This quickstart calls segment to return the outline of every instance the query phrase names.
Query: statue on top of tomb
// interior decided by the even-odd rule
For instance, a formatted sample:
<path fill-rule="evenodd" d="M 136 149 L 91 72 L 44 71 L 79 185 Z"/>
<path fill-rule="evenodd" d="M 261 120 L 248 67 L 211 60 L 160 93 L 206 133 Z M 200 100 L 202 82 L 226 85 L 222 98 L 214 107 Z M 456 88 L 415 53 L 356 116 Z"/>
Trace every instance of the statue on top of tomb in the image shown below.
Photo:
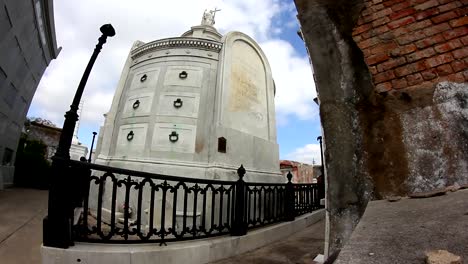
<path fill-rule="evenodd" d="M 201 25 L 205 25 L 212 26 L 215 24 L 215 16 L 216 12 L 221 11 L 220 9 L 215 8 L 214 10 L 210 10 L 208 11 L 205 9 L 202 19 Z"/>

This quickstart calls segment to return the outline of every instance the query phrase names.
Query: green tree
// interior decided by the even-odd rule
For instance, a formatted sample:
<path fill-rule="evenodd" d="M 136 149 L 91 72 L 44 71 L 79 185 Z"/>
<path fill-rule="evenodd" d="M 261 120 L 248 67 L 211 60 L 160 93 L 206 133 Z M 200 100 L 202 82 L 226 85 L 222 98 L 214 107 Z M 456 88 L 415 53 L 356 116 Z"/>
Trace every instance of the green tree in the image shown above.
<path fill-rule="evenodd" d="M 42 141 L 26 139 L 28 138 L 23 135 L 20 139 L 16 157 L 15 168 L 15 185 L 17 186 L 34 188 L 47 189 L 49 184 L 49 175 L 50 165 L 47 159 L 47 146 Z"/>

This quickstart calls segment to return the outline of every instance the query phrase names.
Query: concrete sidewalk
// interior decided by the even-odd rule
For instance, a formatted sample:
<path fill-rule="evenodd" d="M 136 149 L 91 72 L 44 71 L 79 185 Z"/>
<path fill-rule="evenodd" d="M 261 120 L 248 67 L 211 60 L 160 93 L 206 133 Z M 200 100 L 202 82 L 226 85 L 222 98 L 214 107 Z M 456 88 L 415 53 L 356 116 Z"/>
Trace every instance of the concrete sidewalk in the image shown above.
<path fill-rule="evenodd" d="M 268 245 L 244 254 L 239 255 L 234 257 L 215 262 L 213 264 L 233 264 L 237 263 L 260 264 L 272 264 L 289 263 L 306 264 L 314 263 L 313 260 L 317 254 L 323 254 L 324 245 L 325 223 L 324 219 L 295 234 L 282 241 L 274 243 Z"/>
<path fill-rule="evenodd" d="M 42 220 L 47 212 L 47 198 L 48 192 L 43 190 L 13 188 L 0 191 L 0 263 L 5 264 L 37 264 L 41 262 L 40 247 L 42 240 Z"/>
<path fill-rule="evenodd" d="M 366 210 L 349 241 L 341 251 L 335 264 L 414 264 L 425 263 L 425 251 L 440 250 L 445 250 L 462 257 L 466 264 L 468 259 L 468 189 L 448 193 L 444 195 L 428 198 L 414 199 L 404 198 L 396 202 L 390 202 L 383 200 L 369 202 Z"/>

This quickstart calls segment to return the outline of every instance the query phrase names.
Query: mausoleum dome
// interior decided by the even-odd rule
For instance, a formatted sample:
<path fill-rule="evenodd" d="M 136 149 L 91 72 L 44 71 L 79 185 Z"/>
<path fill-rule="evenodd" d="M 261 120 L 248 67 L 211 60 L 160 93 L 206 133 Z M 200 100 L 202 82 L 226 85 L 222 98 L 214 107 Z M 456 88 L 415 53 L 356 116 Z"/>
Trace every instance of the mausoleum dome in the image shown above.
<path fill-rule="evenodd" d="M 205 25 L 201 25 L 197 26 L 194 26 L 188 31 L 182 34 L 181 37 L 188 37 L 199 38 L 208 39 L 212 40 L 219 41 L 221 40 L 222 36 L 213 26 Z"/>

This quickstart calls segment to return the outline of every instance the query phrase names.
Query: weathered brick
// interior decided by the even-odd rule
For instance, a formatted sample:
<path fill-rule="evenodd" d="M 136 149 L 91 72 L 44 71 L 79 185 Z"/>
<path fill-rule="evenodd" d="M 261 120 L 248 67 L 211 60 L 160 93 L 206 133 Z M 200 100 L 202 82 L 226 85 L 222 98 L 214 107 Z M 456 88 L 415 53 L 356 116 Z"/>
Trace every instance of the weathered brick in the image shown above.
<path fill-rule="evenodd" d="M 415 6 L 414 8 L 417 10 L 424 10 L 438 5 L 438 4 L 437 0 L 429 0 L 431 1 L 427 1 L 421 4 Z"/>
<path fill-rule="evenodd" d="M 378 72 L 381 72 L 389 70 L 406 63 L 406 59 L 403 57 L 399 57 L 401 58 L 391 59 L 378 65 L 377 64 L 377 68 Z"/>
<path fill-rule="evenodd" d="M 380 18 L 376 20 L 372 21 L 372 25 L 373 27 L 377 27 L 387 23 L 391 20 L 387 17 L 383 17 L 381 18 Z"/>
<path fill-rule="evenodd" d="M 415 73 L 417 74 L 414 74 L 406 76 L 406 78 L 408 85 L 415 85 L 423 82 L 424 80 L 421 74 L 419 73 Z"/>
<path fill-rule="evenodd" d="M 353 40 L 357 43 L 359 42 L 363 39 L 362 36 L 363 35 L 359 35 L 357 36 L 353 36 Z"/>
<path fill-rule="evenodd" d="M 363 16 L 369 16 L 372 12 L 372 10 L 368 8 L 367 8 L 363 9 L 363 11 L 361 12 L 361 16 L 365 17 Z"/>
<path fill-rule="evenodd" d="M 367 49 L 362 49 L 362 51 L 364 55 L 365 58 L 369 57 L 370 55 L 371 57 L 370 50 L 369 48 L 365 48 Z"/>
<path fill-rule="evenodd" d="M 442 34 L 439 34 L 437 35 L 423 39 L 415 43 L 416 46 L 420 49 L 422 49 L 444 41 L 444 38 Z"/>
<path fill-rule="evenodd" d="M 407 54 L 413 52 L 417 49 L 415 45 L 413 44 L 407 44 L 409 45 L 402 46 L 400 47 L 401 53 L 402 55 Z"/>
<path fill-rule="evenodd" d="M 440 82 L 444 81 L 459 82 L 464 82 L 465 80 L 464 74 L 461 72 L 457 73 L 456 73 L 441 77 L 440 77 L 438 81 Z"/>
<path fill-rule="evenodd" d="M 459 18 L 460 17 L 467 16 L 468 14 L 468 2 L 464 7 L 458 8 L 454 10 L 457 14 Z"/>
<path fill-rule="evenodd" d="M 468 69 L 468 65 L 466 65 L 465 61 L 461 60 L 456 60 L 451 63 L 451 66 L 454 72 L 457 72 Z"/>
<path fill-rule="evenodd" d="M 425 63 L 428 68 L 432 68 L 437 66 L 440 65 L 449 63 L 453 61 L 453 57 L 451 54 L 447 53 L 445 54 L 443 54 L 426 59 Z"/>
<path fill-rule="evenodd" d="M 377 54 L 372 56 L 371 56 L 365 59 L 368 65 L 373 65 L 384 61 L 389 59 L 389 56 L 386 54 Z"/>
<path fill-rule="evenodd" d="M 453 29 L 449 31 L 444 32 L 443 35 L 446 40 L 449 40 L 458 37 L 466 35 L 468 35 L 468 27 L 459 27 L 454 29 Z"/>
<path fill-rule="evenodd" d="M 413 4 L 411 5 L 417 5 L 423 3 L 424 3 L 428 0 L 411 0 L 409 1 Z"/>
<path fill-rule="evenodd" d="M 372 74 L 374 75 L 378 73 L 377 70 L 376 66 L 372 66 L 368 68 L 370 69 L 369 70 L 371 73 Z"/>
<path fill-rule="evenodd" d="M 388 27 L 391 29 L 393 29 L 409 24 L 414 22 L 415 20 L 415 18 L 411 16 L 407 16 L 409 17 L 405 17 L 392 22 L 388 23 Z"/>
<path fill-rule="evenodd" d="M 417 50 L 417 47 L 413 44 L 407 44 L 409 45 L 401 46 L 390 51 L 390 55 L 394 57 L 407 54 L 413 52 Z"/>
<path fill-rule="evenodd" d="M 412 31 L 407 28 L 409 27 L 402 27 L 392 30 L 393 33 L 395 37 L 397 37 L 404 34 L 411 32 Z M 411 24 L 409 25 L 414 25 L 412 24 Z"/>
<path fill-rule="evenodd" d="M 377 4 L 382 3 L 383 0 L 374 0 L 372 1 L 374 5 Z"/>
<path fill-rule="evenodd" d="M 394 89 L 399 89 L 406 88 L 408 86 L 407 81 L 403 78 L 399 79 L 395 79 L 391 81 L 392 87 Z"/>
<path fill-rule="evenodd" d="M 424 82 L 419 84 L 407 87 L 407 88 L 417 90 L 427 90 L 432 88 L 433 86 L 434 88 L 434 83 L 430 81 L 424 81 Z"/>
<path fill-rule="evenodd" d="M 413 8 L 408 8 L 410 9 L 399 10 L 401 11 L 395 11 L 389 15 L 389 18 L 392 20 L 399 19 L 410 15 L 416 12 L 415 11 Z"/>
<path fill-rule="evenodd" d="M 383 4 L 383 5 L 387 7 L 390 6 L 396 5 L 396 4 L 404 1 L 406 0 L 386 0 L 388 1 L 384 1 Z"/>
<path fill-rule="evenodd" d="M 373 46 L 370 50 L 371 54 L 388 54 L 390 50 L 391 50 L 397 47 L 398 45 L 394 42 L 390 42 L 388 43 L 383 43 Z"/>
<path fill-rule="evenodd" d="M 397 38 L 397 42 L 401 45 L 405 45 L 416 41 L 422 39 L 426 37 L 426 36 L 422 30 L 406 34 Z"/>
<path fill-rule="evenodd" d="M 455 50 L 452 52 L 454 57 L 454 58 L 459 59 L 465 58 L 468 57 L 468 47 L 466 47 L 459 49 Z"/>
<path fill-rule="evenodd" d="M 457 14 L 453 11 L 450 11 L 437 16 L 431 18 L 431 21 L 435 23 L 436 24 L 443 23 L 441 22 L 447 21 L 452 19 L 457 18 Z"/>
<path fill-rule="evenodd" d="M 442 13 L 442 12 L 446 12 L 447 11 L 456 9 L 462 5 L 456 1 L 451 1 L 453 2 L 450 2 L 446 4 L 438 6 L 438 10 Z"/>
<path fill-rule="evenodd" d="M 389 28 L 385 25 L 375 28 L 374 27 L 372 31 L 376 33 L 374 34 L 382 34 L 389 31 Z"/>
<path fill-rule="evenodd" d="M 413 16 L 417 19 L 415 20 L 420 20 L 431 17 L 432 16 L 436 15 L 440 12 L 439 11 L 437 8 L 433 8 L 420 12 L 417 13 Z"/>
<path fill-rule="evenodd" d="M 366 8 L 370 8 L 373 4 L 371 0 L 364 0 L 363 3 L 364 1 L 364 5 Z"/>
<path fill-rule="evenodd" d="M 362 19 L 364 24 L 372 22 L 374 20 L 375 20 L 371 13 L 370 15 L 363 16 Z"/>
<path fill-rule="evenodd" d="M 421 74 L 424 80 L 431 80 L 437 77 L 437 73 L 435 69 L 431 69 L 421 72 Z"/>
<path fill-rule="evenodd" d="M 465 36 L 461 38 L 460 39 L 463 44 L 464 45 L 468 45 L 468 35 Z"/>
<path fill-rule="evenodd" d="M 462 43 L 457 39 L 456 39 L 449 41 L 435 46 L 434 49 L 439 53 L 444 53 L 448 51 L 453 50 L 457 48 L 462 47 Z"/>
<path fill-rule="evenodd" d="M 372 28 L 371 24 L 364 24 L 360 26 L 359 26 L 355 28 L 354 27 L 353 34 L 354 35 L 358 35 Z"/>
<path fill-rule="evenodd" d="M 376 4 L 378 5 L 373 5 L 370 7 L 372 11 L 376 12 L 377 11 L 384 9 L 386 7 L 382 4 Z"/>
<path fill-rule="evenodd" d="M 366 31 L 361 34 L 359 35 L 361 35 L 363 39 L 368 39 L 376 35 L 371 33 L 373 32 L 371 31 Z"/>
<path fill-rule="evenodd" d="M 358 26 L 364 24 L 364 21 L 362 16 L 360 16 L 356 22 L 357 27 Z"/>
<path fill-rule="evenodd" d="M 397 11 L 407 8 L 410 6 L 410 1 L 404 1 L 404 2 L 396 4 L 391 6 L 391 9 L 396 12 Z"/>
<path fill-rule="evenodd" d="M 391 31 L 390 32 L 386 32 L 382 34 L 378 35 L 379 39 L 380 39 L 384 42 L 388 43 L 389 42 L 394 41 L 395 37 Z"/>
<path fill-rule="evenodd" d="M 451 64 L 443 64 L 445 65 L 438 66 L 436 69 L 437 72 L 439 76 L 443 76 L 448 75 L 452 73 L 453 73 L 453 71 L 450 65 Z"/>
<path fill-rule="evenodd" d="M 359 44 L 358 42 L 358 46 L 362 49 L 366 49 L 364 48 L 370 47 L 380 42 L 379 38 L 375 37 L 371 38 L 370 38 L 360 42 Z"/>
<path fill-rule="evenodd" d="M 421 59 L 430 57 L 436 54 L 436 53 L 432 47 L 428 48 L 426 48 L 426 49 L 411 53 L 406 56 L 408 62 L 413 62 Z"/>
<path fill-rule="evenodd" d="M 451 28 L 448 23 L 443 23 L 441 24 L 440 24 L 424 29 L 424 33 L 428 36 L 431 36 L 441 32 L 443 32 L 451 29 Z"/>
<path fill-rule="evenodd" d="M 406 28 L 411 31 L 415 31 L 419 29 L 426 28 L 432 25 L 432 22 L 428 19 L 429 20 L 425 20 L 418 22 L 407 25 Z"/>
<path fill-rule="evenodd" d="M 405 76 L 410 74 L 425 70 L 426 68 L 424 61 L 419 61 L 414 63 L 405 65 L 395 69 L 394 71 L 396 76 L 399 77 Z"/>
<path fill-rule="evenodd" d="M 455 1 L 453 0 L 439 0 L 439 3 L 442 4 L 446 4 L 447 3 Z"/>
<path fill-rule="evenodd" d="M 371 15 L 374 19 L 375 20 L 389 15 L 392 14 L 392 10 L 389 8 L 388 8 L 375 12 Z"/>
<path fill-rule="evenodd" d="M 458 27 L 463 26 L 468 24 L 468 16 L 463 16 L 465 17 L 458 18 L 453 20 L 449 22 L 450 25 L 455 28 L 456 27 Z"/>
<path fill-rule="evenodd" d="M 391 80 L 395 78 L 395 76 L 392 70 L 391 70 L 384 72 L 374 75 L 374 81 L 376 84 L 384 82 Z"/>
<path fill-rule="evenodd" d="M 384 82 L 386 83 L 381 83 L 376 85 L 375 90 L 378 92 L 383 92 L 390 91 L 392 88 L 392 84 L 389 82 Z"/>
<path fill-rule="evenodd" d="M 465 79 L 465 81 L 467 81 L 468 83 L 468 70 L 466 70 L 462 72 Z"/>

